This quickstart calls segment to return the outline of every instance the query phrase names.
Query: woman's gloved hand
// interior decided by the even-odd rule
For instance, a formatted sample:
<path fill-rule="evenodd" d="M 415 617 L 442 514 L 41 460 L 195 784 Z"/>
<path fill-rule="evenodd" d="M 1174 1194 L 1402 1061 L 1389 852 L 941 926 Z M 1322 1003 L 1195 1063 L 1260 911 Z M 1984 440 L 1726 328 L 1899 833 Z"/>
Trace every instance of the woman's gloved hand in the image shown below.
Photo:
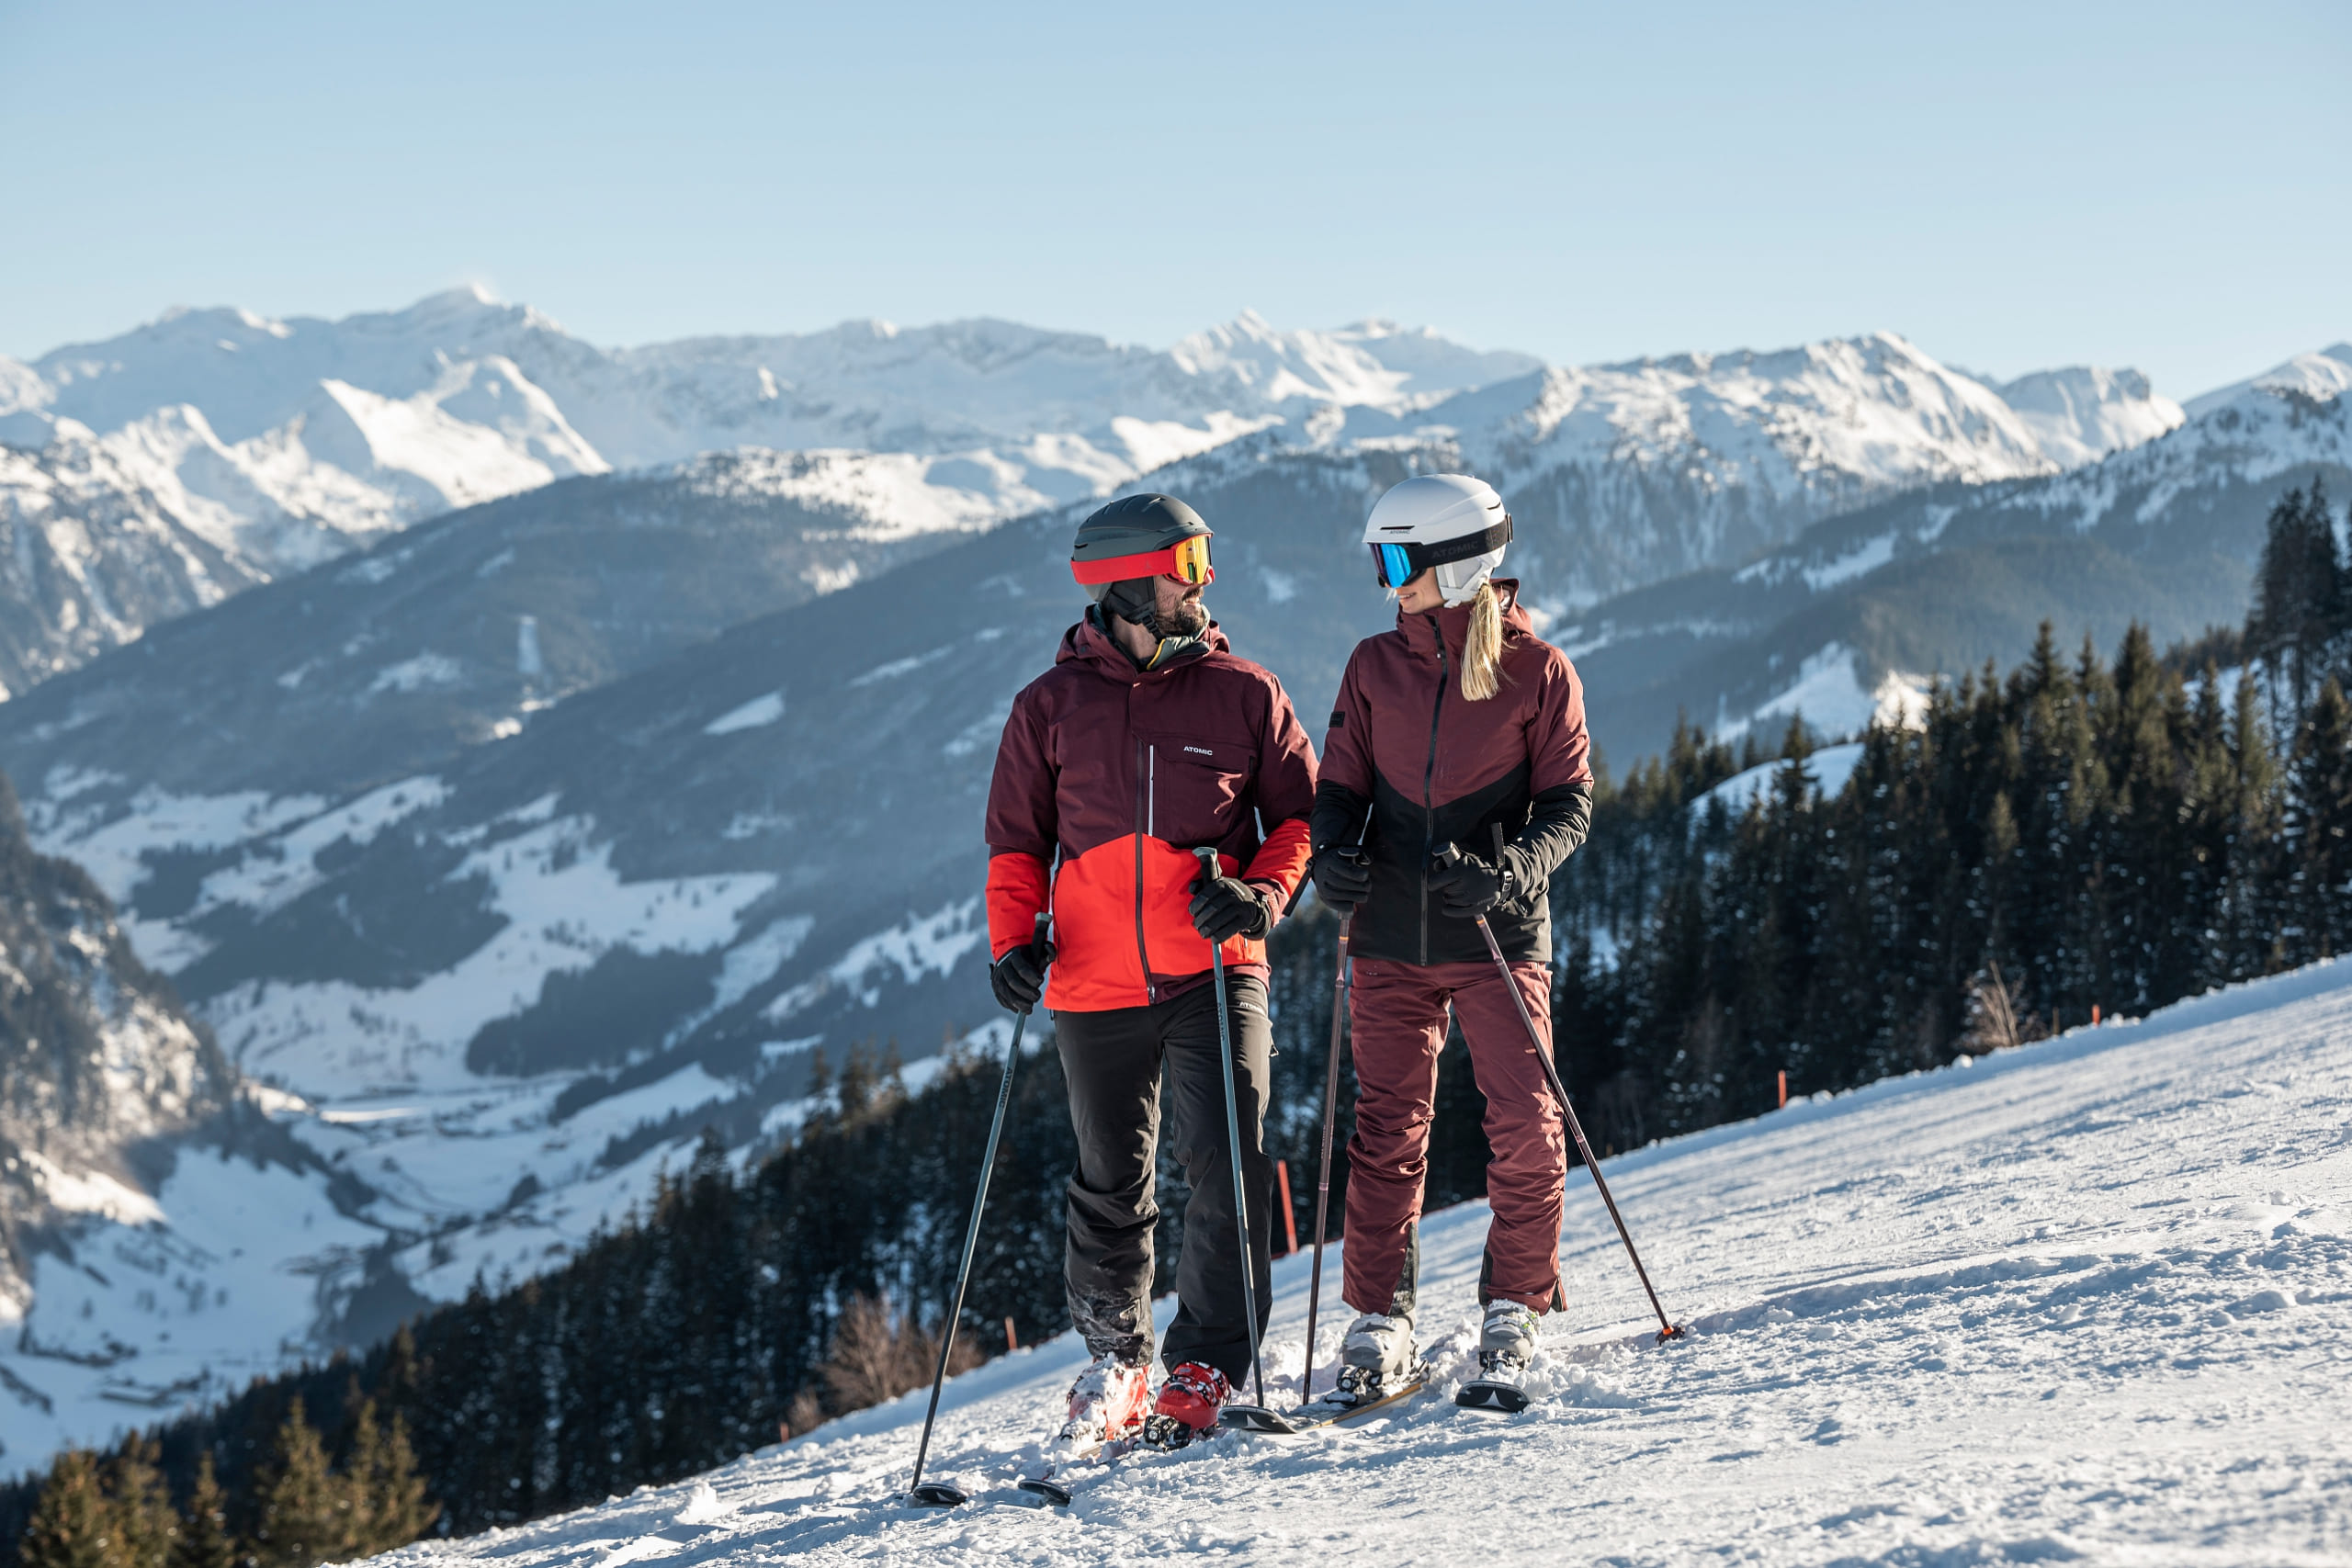
<path fill-rule="evenodd" d="M 1196 931 L 1210 942 L 1221 942 L 1238 935 L 1254 940 L 1262 939 L 1270 930 L 1273 918 L 1270 896 L 1259 887 L 1230 876 L 1204 876 L 1194 885 L 1190 914 Z"/>
<path fill-rule="evenodd" d="M 1507 862 L 1494 865 L 1451 846 L 1431 859 L 1427 880 L 1428 888 L 1441 895 L 1442 912 L 1451 917 L 1465 919 L 1484 916 L 1514 896 L 1513 879 Z"/>
<path fill-rule="evenodd" d="M 1363 851 L 1333 845 L 1327 848 L 1316 857 L 1313 874 L 1317 896 L 1325 905 L 1344 915 L 1367 899 L 1372 880 L 1369 858 Z"/>

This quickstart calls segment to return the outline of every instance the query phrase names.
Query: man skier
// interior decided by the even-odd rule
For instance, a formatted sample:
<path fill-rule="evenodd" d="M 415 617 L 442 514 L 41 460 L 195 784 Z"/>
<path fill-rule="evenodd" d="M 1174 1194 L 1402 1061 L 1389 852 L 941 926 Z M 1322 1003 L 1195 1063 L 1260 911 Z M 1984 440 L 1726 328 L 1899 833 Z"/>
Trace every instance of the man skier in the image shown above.
<path fill-rule="evenodd" d="M 1262 1119 L 1272 1050 L 1263 941 L 1305 870 L 1316 780 L 1314 750 L 1276 677 L 1235 655 L 1204 608 L 1211 529 L 1182 501 L 1149 493 L 1118 500 L 1090 516 L 1076 534 L 1071 570 L 1094 604 L 1064 637 L 1053 668 L 1017 695 L 1001 743 L 985 822 L 992 987 L 1001 1005 L 1024 1013 L 1042 1001 L 1053 1012 L 1080 1154 L 1067 1198 L 1066 1281 L 1070 1312 L 1094 1359 L 1073 1385 L 1059 1449 L 1072 1454 L 1134 1435 L 1173 1448 L 1208 1428 L 1243 1375 L 1270 1303 L 1271 1164 L 1262 1152 Z M 1149 1398 L 1155 1163 L 1163 1063 L 1179 1157 L 1192 1190 L 1178 1273 L 1179 1308 L 1161 1349 L 1168 1374 L 1155 1404 Z M 1246 1323 L 1210 943 L 1224 955 L 1259 1324 Z M 1051 908 L 1052 945 L 1032 950 L 1036 915 Z M 1207 876 L 1193 850 L 1214 845 L 1219 874 Z"/>

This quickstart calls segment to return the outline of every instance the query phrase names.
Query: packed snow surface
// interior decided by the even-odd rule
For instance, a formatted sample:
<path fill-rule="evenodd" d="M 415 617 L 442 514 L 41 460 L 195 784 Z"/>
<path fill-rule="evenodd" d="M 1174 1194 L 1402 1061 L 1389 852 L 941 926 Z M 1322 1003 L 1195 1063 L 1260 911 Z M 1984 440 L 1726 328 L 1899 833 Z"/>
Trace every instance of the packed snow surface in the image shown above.
<path fill-rule="evenodd" d="M 2324 965 L 2188 1002 L 2154 1016 L 1870 1087 L 1611 1159 L 1607 1171 L 1666 1303 L 1690 1337 L 1664 1349 L 1607 1218 L 1581 1173 L 1572 1172 L 1562 1247 L 1568 1310 L 1548 1320 L 1536 1403 L 1516 1417 L 1457 1411 L 1449 1395 L 1469 1371 L 1484 1205 L 1432 1215 L 1423 1232 L 1422 1339 L 1438 1364 L 1439 1391 L 1353 1427 L 1293 1440 L 1232 1436 L 1080 1474 L 1069 1511 L 1027 1507 L 1010 1470 L 1053 1420 L 1082 1353 L 1069 1337 L 995 1361 L 950 1385 L 929 1471 L 976 1496 L 953 1513 L 903 1505 L 924 1397 L 919 1393 L 678 1484 L 513 1529 L 404 1551 L 406 1562 L 594 1568 L 659 1558 L 696 1565 L 859 1561 L 1138 1564 L 1193 1553 L 1259 1563 L 1569 1562 L 1627 1563 L 2344 1562 L 2352 1547 L 2352 966 Z M 1295 1396 L 1306 1288 L 1304 1257 L 1277 1264 L 1267 1393 L 1278 1404 Z M 1327 1294 L 1317 1386 L 1329 1387 L 1345 1316 Z"/>

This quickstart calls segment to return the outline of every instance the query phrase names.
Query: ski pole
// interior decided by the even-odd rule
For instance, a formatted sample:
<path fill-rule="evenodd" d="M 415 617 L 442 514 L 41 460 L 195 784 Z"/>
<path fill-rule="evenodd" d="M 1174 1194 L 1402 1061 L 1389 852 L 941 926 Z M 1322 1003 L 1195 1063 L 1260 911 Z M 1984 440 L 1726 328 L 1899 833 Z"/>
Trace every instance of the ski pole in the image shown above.
<path fill-rule="evenodd" d="M 1334 991 L 1334 1007 L 1323 1111 L 1314 1251 L 1306 1325 L 1306 1367 L 1302 1381 L 1301 1405 L 1310 1403 L 1321 1268 L 1327 1232 L 1329 1190 L 1333 1157 L 1340 1056 L 1344 1019 L 1350 994 L 1349 953 L 1354 908 L 1351 905 L 1340 923 Z M 1360 865 L 1364 859 L 1364 848 L 1374 811 L 1368 807 L 1354 846 L 1343 850 L 1332 845 L 1332 852 Z M 1308 875 L 1303 873 L 1298 892 L 1304 892 Z M 1310 855 L 1308 873 L 1316 856 Z"/>
<path fill-rule="evenodd" d="M 954 1300 L 943 1329 L 943 1340 L 909 1495 L 911 1503 L 938 1506 L 957 1506 L 969 1500 L 967 1495 L 952 1484 L 935 1482 L 926 1486 L 922 1479 L 982 1220 L 986 1198 L 1007 1111 L 1023 1032 L 1030 1014 L 1026 1009 L 1017 1014 L 1006 1055 L 980 1174 L 967 1227 Z M 1048 916 L 1041 912 L 1036 918 L 1032 952 L 1042 952 Z"/>
<path fill-rule="evenodd" d="M 1232 1168 L 1245 1313 L 1258 1404 L 1263 1405 L 1262 1367 L 1260 1359 L 1258 1317 L 1255 1295 L 1253 1261 L 1247 1212 L 1246 1185 L 1242 1168 L 1238 1107 L 1238 1087 L 1227 1001 L 1227 990 L 1221 944 L 1211 943 L 1220 1050 L 1226 1083 L 1230 1164 Z M 1221 875 L 1214 846 L 1202 846 L 1193 851 L 1208 877 Z"/>
<path fill-rule="evenodd" d="M 1340 1047 L 1348 997 L 1348 965 L 1353 908 L 1340 922 L 1334 991 L 1334 1007 L 1323 1110 L 1315 1233 L 1309 1303 L 1306 1319 L 1306 1346 L 1300 1404 L 1310 1404 L 1320 1279 L 1327 1232 L 1329 1195 L 1332 1166 Z"/>
<path fill-rule="evenodd" d="M 1559 1101 L 1567 1126 L 1620 1235 L 1661 1326 L 1656 1344 L 1684 1337 L 1685 1331 L 1667 1317 L 1576 1114 L 1555 1065 L 1538 1032 L 1517 982 L 1485 915 L 1478 914 L 1475 920 L 1498 969 L 1551 1089 Z M 1498 865 L 1501 859 L 1502 829 L 1498 822 L 1495 828 Z M 1458 859 L 1458 849 L 1448 844 L 1445 856 Z"/>

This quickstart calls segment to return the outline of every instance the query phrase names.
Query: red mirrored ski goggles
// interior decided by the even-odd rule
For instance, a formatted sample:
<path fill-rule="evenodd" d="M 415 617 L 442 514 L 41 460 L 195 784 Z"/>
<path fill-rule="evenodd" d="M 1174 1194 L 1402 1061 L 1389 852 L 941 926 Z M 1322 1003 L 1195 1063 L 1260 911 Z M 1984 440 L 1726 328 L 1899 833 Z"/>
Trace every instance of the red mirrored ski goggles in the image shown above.
<path fill-rule="evenodd" d="M 1205 585 L 1214 581 L 1215 571 L 1210 559 L 1210 535 L 1193 535 L 1165 549 L 1140 554 L 1070 563 L 1075 582 L 1088 586 L 1139 578 L 1163 576 L 1188 585 Z"/>

